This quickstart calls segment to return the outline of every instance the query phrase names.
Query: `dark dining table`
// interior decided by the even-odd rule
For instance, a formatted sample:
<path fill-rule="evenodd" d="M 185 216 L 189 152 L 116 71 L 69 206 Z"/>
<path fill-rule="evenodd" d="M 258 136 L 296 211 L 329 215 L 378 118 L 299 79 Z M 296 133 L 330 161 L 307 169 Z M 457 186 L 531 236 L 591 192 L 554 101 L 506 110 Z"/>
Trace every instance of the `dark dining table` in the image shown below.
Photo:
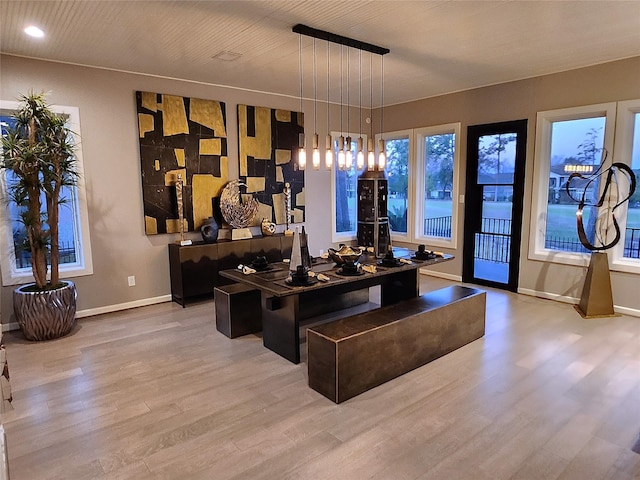
<path fill-rule="evenodd" d="M 328 278 L 327 282 L 318 281 L 310 285 L 298 286 L 291 284 L 289 264 L 283 262 L 270 264 L 268 270 L 246 274 L 239 269 L 223 270 L 218 273 L 225 278 L 260 289 L 264 346 L 295 364 L 300 363 L 300 341 L 299 330 L 302 322 L 324 314 L 345 309 L 368 301 L 370 287 L 381 286 L 381 306 L 390 305 L 419 295 L 419 281 L 418 272 L 419 268 L 452 260 L 454 256 L 445 254 L 429 260 L 410 260 L 415 251 L 394 248 L 394 257 L 398 260 L 402 258 L 410 261 L 410 263 L 400 263 L 396 266 L 380 266 L 381 259 L 372 256 L 363 256 L 360 265 L 376 265 L 376 273 L 370 273 L 360 269 L 357 274 L 343 274 L 342 269 L 329 259 L 317 259 L 310 270 L 316 274 L 322 274 Z"/>

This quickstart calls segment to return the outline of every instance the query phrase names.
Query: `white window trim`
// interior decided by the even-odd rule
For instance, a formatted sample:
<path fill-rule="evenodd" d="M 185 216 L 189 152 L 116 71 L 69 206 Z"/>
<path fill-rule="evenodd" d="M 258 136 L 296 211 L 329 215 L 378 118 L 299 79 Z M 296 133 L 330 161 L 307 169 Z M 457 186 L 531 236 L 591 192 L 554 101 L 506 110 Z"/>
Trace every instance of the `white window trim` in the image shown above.
<path fill-rule="evenodd" d="M 409 143 L 408 156 L 408 175 L 409 179 L 408 183 L 407 214 L 407 234 L 391 231 L 391 241 L 412 242 L 414 237 L 413 233 L 414 231 L 413 222 L 411 222 L 413 206 L 415 203 L 415 182 L 410 181 L 415 175 L 415 137 L 413 128 L 408 130 L 402 130 L 391 132 L 386 132 L 381 135 L 377 133 L 375 145 L 381 137 L 386 142 L 390 140 L 398 140 L 408 138 Z M 387 214 L 389 214 L 390 205 L 387 199 Z M 385 173 L 387 180 L 389 176 Z"/>
<path fill-rule="evenodd" d="M 582 253 L 562 252 L 546 249 L 544 236 L 546 229 L 544 224 L 547 214 L 551 146 L 551 128 L 553 122 L 586 118 L 597 116 L 606 116 L 603 147 L 612 153 L 615 127 L 616 102 L 607 103 L 563 109 L 538 112 L 537 117 L 536 137 L 534 161 L 534 179 L 530 231 L 528 259 L 579 266 L 587 266 L 590 258 L 589 253 Z"/>
<path fill-rule="evenodd" d="M 78 107 L 54 105 L 50 109 L 56 113 L 68 115 L 68 126 L 73 133 L 76 146 L 76 168 L 78 175 L 78 184 L 75 190 L 77 195 L 78 221 L 75 227 L 80 226 L 80 232 L 76 232 L 76 238 L 79 243 L 79 248 L 82 252 L 82 261 L 67 265 L 60 265 L 60 278 L 69 278 L 93 274 L 92 255 L 89 228 L 86 192 L 84 180 L 83 160 L 80 139 L 80 119 Z M 11 220 L 7 214 L 3 214 L 0 223 L 0 266 L 2 270 L 2 286 L 18 285 L 35 281 L 30 269 L 26 272 L 15 269 L 15 253 L 13 243 Z M 16 110 L 20 107 L 20 103 L 15 101 L 0 101 L 0 110 Z M 0 177 L 0 188 L 2 198 L 6 198 L 6 179 L 4 173 Z"/>
<path fill-rule="evenodd" d="M 357 211 L 357 198 L 356 201 L 356 215 L 354 221 L 355 230 L 347 232 L 336 232 L 336 196 L 335 173 L 334 169 L 338 169 L 337 162 L 335 158 L 330 172 L 331 200 L 331 225 L 332 243 L 342 243 L 354 241 L 357 239 L 357 228 L 358 224 Z M 357 140 L 361 135 L 360 133 L 350 133 L 331 131 L 332 145 L 336 143 L 335 142 L 341 135 L 345 137 L 351 136 L 352 138 Z M 362 134 L 365 149 L 367 145 L 367 134 Z M 362 173 L 356 169 L 358 176 Z M 365 157 L 365 169 L 366 167 L 366 155 Z M 354 157 L 354 166 L 356 161 Z"/>
<path fill-rule="evenodd" d="M 631 166 L 633 142 L 633 137 L 635 125 L 635 114 L 640 113 L 640 99 L 618 102 L 618 106 L 616 123 L 615 146 L 613 160 Z M 616 210 L 616 218 L 623 233 L 621 240 L 611 251 L 609 258 L 611 270 L 640 274 L 640 259 L 624 258 L 624 245 L 625 241 L 624 234 L 626 227 L 628 203 L 627 201 Z M 636 180 L 640 183 L 640 177 Z"/>
<path fill-rule="evenodd" d="M 457 243 L 458 208 L 460 160 L 460 142 L 461 122 L 415 129 L 416 145 L 416 164 L 415 201 L 416 208 L 414 214 L 414 228 L 413 243 L 456 249 Z M 451 133 L 455 135 L 452 198 L 451 238 L 447 239 L 440 237 L 421 235 L 422 230 L 421 226 L 424 222 L 424 199 L 418 200 L 418 192 L 425 192 L 425 141 L 425 137 Z"/>

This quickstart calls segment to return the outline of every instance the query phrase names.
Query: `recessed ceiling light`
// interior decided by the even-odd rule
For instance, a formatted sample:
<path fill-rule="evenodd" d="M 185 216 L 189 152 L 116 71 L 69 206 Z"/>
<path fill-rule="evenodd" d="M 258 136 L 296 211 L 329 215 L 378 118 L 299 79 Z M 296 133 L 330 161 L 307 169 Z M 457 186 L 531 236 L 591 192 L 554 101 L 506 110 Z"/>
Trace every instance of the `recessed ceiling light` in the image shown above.
<path fill-rule="evenodd" d="M 236 60 L 242 56 L 242 54 L 228 51 L 221 51 L 221 52 L 213 56 L 212 58 L 224 61 L 232 61 Z"/>
<path fill-rule="evenodd" d="M 44 37 L 44 31 L 42 30 L 36 26 L 30 25 L 24 29 L 24 32 L 28 35 L 35 38 L 40 38 Z"/>

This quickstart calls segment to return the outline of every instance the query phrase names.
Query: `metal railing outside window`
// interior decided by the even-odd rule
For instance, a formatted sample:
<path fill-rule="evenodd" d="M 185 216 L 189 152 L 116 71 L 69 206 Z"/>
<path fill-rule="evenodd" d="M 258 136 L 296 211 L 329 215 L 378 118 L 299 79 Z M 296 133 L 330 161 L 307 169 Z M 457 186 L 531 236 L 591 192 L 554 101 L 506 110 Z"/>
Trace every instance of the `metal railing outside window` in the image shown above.
<path fill-rule="evenodd" d="M 491 218 L 485 217 L 482 221 L 482 232 L 476 235 L 476 258 L 501 263 L 507 263 L 510 255 L 510 244 L 509 237 L 512 225 L 510 219 Z M 589 253 L 576 237 L 566 237 L 546 236 L 545 241 L 545 248 L 559 251 Z M 451 216 L 428 218 L 424 220 L 424 234 L 428 236 L 451 237 Z M 640 228 L 626 228 L 625 235 L 624 258 L 640 259 Z"/>

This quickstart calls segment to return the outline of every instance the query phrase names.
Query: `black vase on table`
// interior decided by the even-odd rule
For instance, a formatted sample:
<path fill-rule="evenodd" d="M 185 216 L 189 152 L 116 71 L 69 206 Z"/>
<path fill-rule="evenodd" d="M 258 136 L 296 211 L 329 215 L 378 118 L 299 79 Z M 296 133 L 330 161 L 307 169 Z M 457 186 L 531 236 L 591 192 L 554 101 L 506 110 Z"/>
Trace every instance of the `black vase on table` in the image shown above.
<path fill-rule="evenodd" d="M 217 241 L 219 230 L 219 226 L 214 217 L 208 217 L 200 228 L 203 239 L 206 243 L 214 243 Z"/>

